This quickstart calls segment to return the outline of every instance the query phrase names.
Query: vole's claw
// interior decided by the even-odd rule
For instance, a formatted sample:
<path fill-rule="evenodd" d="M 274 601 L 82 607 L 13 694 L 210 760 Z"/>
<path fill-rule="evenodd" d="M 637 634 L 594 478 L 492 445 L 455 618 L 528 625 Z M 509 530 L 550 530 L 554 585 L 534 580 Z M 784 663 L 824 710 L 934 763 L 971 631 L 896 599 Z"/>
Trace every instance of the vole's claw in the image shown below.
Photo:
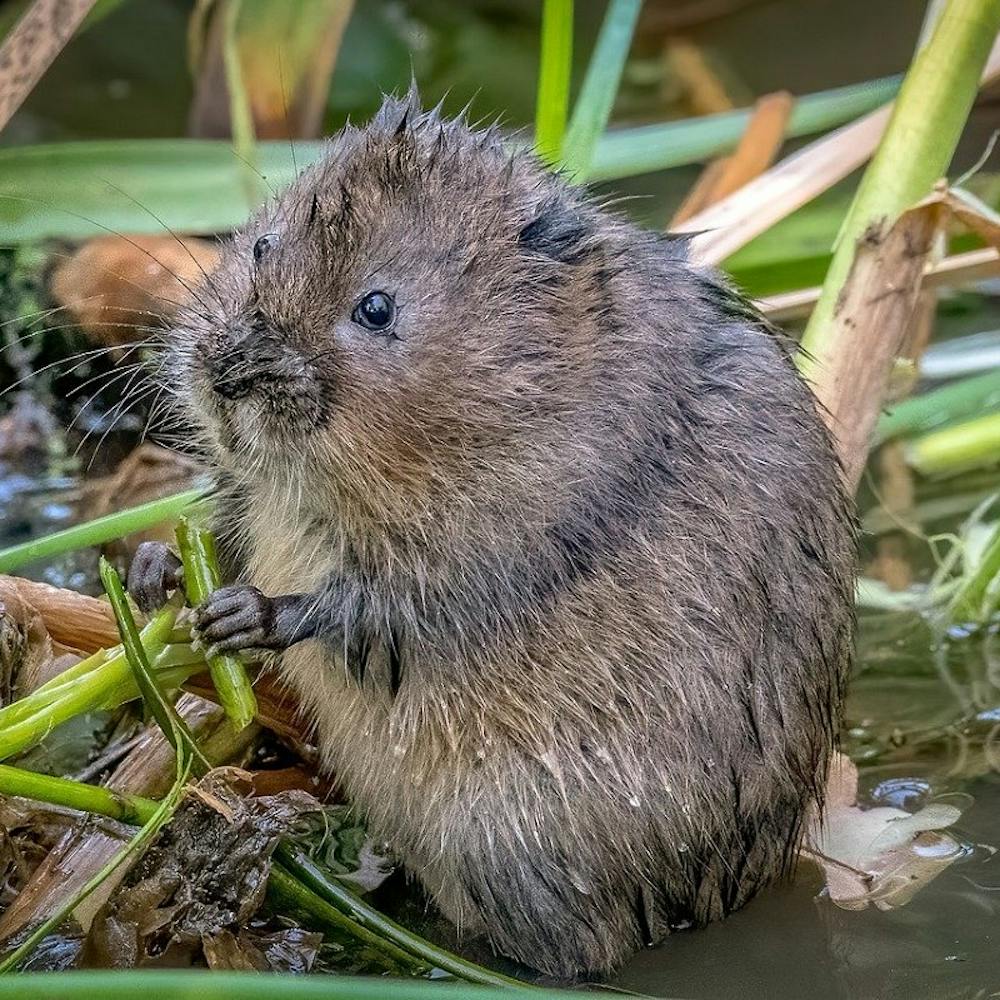
<path fill-rule="evenodd" d="M 274 602 L 255 587 L 247 585 L 230 585 L 214 591 L 205 602 L 195 610 L 195 626 L 197 634 L 209 648 L 209 653 L 235 652 L 251 648 L 275 648 L 280 644 L 275 633 L 276 618 Z"/>
<path fill-rule="evenodd" d="M 127 574 L 127 588 L 140 610 L 149 614 L 166 603 L 170 592 L 181 585 L 183 578 L 182 561 L 164 542 L 146 541 L 138 546 Z"/>

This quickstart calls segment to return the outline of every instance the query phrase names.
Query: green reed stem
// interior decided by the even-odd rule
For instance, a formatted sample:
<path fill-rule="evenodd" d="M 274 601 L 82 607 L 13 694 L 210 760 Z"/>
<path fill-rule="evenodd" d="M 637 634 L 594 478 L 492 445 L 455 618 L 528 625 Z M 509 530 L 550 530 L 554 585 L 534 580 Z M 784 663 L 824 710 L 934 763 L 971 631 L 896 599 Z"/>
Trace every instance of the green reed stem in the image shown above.
<path fill-rule="evenodd" d="M 299 911 L 305 914 L 310 924 L 326 928 L 337 933 L 346 933 L 363 945 L 371 948 L 381 954 L 408 975 L 420 976 L 429 974 L 433 969 L 390 940 L 374 933 L 320 896 L 293 875 L 277 861 L 273 861 L 268 880 L 267 892 L 270 903 L 280 912 Z"/>
<path fill-rule="evenodd" d="M 582 178 L 588 176 L 598 143 L 608 123 L 632 40 L 635 26 L 641 7 L 641 0 L 610 0 L 564 139 L 562 149 L 562 161 L 571 174 Z"/>
<path fill-rule="evenodd" d="M 545 0 L 542 15 L 540 68 L 536 104 L 535 129 L 535 148 L 540 157 L 552 166 L 559 161 L 567 120 L 572 70 L 573 24 L 573 0 Z"/>
<path fill-rule="evenodd" d="M 925 197 L 947 169 L 978 90 L 980 75 L 1000 25 L 1000 0 L 948 0 L 927 40 L 913 58 L 879 147 L 863 176 L 841 230 L 819 300 L 810 317 L 798 357 L 800 367 L 809 378 L 819 379 L 838 350 L 834 320 L 841 297 L 854 265 L 857 248 L 868 230 L 886 234 L 901 214 Z"/>
<path fill-rule="evenodd" d="M 139 1000 L 145 996 L 162 1000 L 321 1000 L 443 1000 L 508 1000 L 521 996 L 535 1000 L 579 1000 L 581 992 L 550 988 L 534 990 L 521 983 L 521 989 L 508 988 L 500 989 L 461 984 L 442 985 L 434 982 L 351 976 L 269 974 L 219 971 L 142 969 L 138 970 L 85 970 L 68 973 L 34 973 L 28 981 L 19 977 L 0 982 L 0 1000 L 25 1000 L 26 982 L 30 982 L 31 997 L 44 1000 Z"/>
<path fill-rule="evenodd" d="M 1000 460 L 1000 413 L 995 413 L 964 422 L 912 439 L 905 446 L 904 453 L 909 464 L 923 475 L 931 477 L 949 475 L 982 466 L 996 465 Z"/>
<path fill-rule="evenodd" d="M 145 646 L 137 628 L 119 575 L 103 556 L 100 561 L 100 575 L 114 612 L 127 660 L 144 702 L 166 738 L 179 757 L 189 757 L 195 774 L 205 774 L 210 768 L 210 764 L 201 752 L 191 731 L 163 692 L 151 667 Z"/>
<path fill-rule="evenodd" d="M 139 697 L 140 692 L 134 675 L 123 650 L 118 646 L 88 671 L 66 681 L 59 676 L 29 695 L 0 710 L 0 760 L 22 753 L 41 742 L 59 725 L 81 714 L 101 709 L 111 709 Z M 176 687 L 205 668 L 204 655 L 188 646 L 167 646 L 153 658 L 152 667 L 162 685 Z M 166 609 L 143 629 L 143 637 L 159 623 L 167 633 L 177 609 Z"/>
<path fill-rule="evenodd" d="M 958 420 L 979 416 L 992 410 L 1000 409 L 1000 367 L 890 405 L 878 422 L 875 444 L 879 444 L 892 439 L 933 431 Z"/>
<path fill-rule="evenodd" d="M 184 583 L 189 604 L 193 607 L 200 605 L 219 587 L 221 579 L 213 538 L 209 532 L 191 524 L 186 518 L 182 518 L 176 529 L 176 537 L 184 570 Z M 209 656 L 208 665 L 220 702 L 228 717 L 238 729 L 248 725 L 256 715 L 257 703 L 246 668 L 238 658 L 230 654 Z"/>
<path fill-rule="evenodd" d="M 6 765 L 0 763 L 0 795 L 17 796 L 61 806 L 69 809 L 102 815 L 129 825 L 141 825 L 149 821 L 161 804 L 153 800 L 65 778 L 54 777 Z"/>
<path fill-rule="evenodd" d="M 285 842 L 276 849 L 275 857 L 289 873 L 327 902 L 381 938 L 392 941 L 401 949 L 422 959 L 432 967 L 440 969 L 468 982 L 496 986 L 525 986 L 522 982 L 476 965 L 433 945 L 390 919 L 346 887 L 298 847 Z"/>
<path fill-rule="evenodd" d="M 137 531 L 144 530 L 164 522 L 173 520 L 204 498 L 203 490 L 192 489 L 98 518 L 0 551 L 0 573 L 9 573 L 27 564 L 53 558 L 65 552 L 87 547 L 100 545 Z"/>

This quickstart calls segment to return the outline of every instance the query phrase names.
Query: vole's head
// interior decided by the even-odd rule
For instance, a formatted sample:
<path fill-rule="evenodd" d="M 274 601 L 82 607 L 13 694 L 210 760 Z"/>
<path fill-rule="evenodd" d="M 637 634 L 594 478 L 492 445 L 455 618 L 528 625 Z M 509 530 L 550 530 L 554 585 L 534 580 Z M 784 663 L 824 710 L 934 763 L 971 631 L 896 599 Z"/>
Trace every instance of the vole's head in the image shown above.
<path fill-rule="evenodd" d="M 594 346 L 610 270 L 606 243 L 617 227 L 526 153 L 510 153 L 495 130 L 479 131 L 421 110 L 413 96 L 389 100 L 366 129 L 347 128 L 331 142 L 328 154 L 237 234 L 211 281 L 180 325 L 173 354 L 174 391 L 187 400 L 219 460 L 232 469 L 270 479 L 307 477 L 313 482 L 404 496 L 424 506 L 449 483 L 454 498 L 470 498 L 513 464 L 525 473 L 570 434 L 570 423 L 595 371 Z"/>

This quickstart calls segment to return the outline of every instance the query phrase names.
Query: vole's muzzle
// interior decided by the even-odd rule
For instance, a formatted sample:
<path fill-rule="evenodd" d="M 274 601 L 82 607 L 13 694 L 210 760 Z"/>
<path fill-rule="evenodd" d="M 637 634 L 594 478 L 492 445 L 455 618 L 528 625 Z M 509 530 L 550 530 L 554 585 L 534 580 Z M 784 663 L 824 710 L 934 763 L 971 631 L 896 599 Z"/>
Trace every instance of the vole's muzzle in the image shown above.
<path fill-rule="evenodd" d="M 301 380 L 308 373 L 301 357 L 281 343 L 270 337 L 251 335 L 233 346 L 217 353 L 207 360 L 206 367 L 213 390 L 225 399 L 237 400 L 258 392 L 274 392 Z"/>

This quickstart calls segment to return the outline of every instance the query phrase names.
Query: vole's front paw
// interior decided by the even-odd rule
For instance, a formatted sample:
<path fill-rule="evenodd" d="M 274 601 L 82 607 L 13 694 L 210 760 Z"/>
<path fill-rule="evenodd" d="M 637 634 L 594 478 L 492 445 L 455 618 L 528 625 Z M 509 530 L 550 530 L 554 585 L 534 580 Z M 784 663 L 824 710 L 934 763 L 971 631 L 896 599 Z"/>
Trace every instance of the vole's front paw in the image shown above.
<path fill-rule="evenodd" d="M 148 541 L 139 545 L 129 568 L 127 576 L 127 588 L 140 610 L 149 614 L 166 603 L 170 592 L 182 584 L 183 576 L 181 559 L 163 542 Z"/>
<path fill-rule="evenodd" d="M 209 653 L 232 652 L 253 648 L 280 648 L 283 644 L 276 628 L 277 620 L 275 602 L 255 587 L 247 585 L 229 585 L 216 590 L 195 611 L 196 632 L 209 648 Z"/>

